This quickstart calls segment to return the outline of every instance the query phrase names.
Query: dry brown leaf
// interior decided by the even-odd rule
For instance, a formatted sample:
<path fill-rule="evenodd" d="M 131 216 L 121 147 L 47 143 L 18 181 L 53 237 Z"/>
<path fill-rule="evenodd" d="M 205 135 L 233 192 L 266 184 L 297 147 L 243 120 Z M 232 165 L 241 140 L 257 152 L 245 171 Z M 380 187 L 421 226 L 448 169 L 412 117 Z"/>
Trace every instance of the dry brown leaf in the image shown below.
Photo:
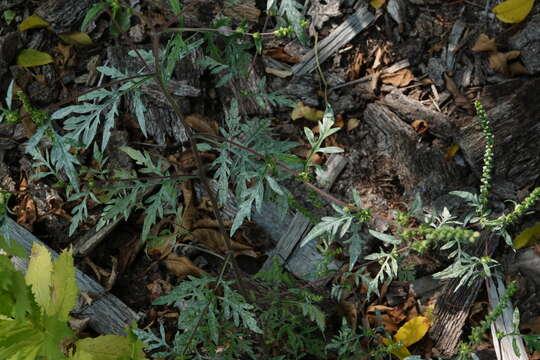
<path fill-rule="evenodd" d="M 359 126 L 360 122 L 361 121 L 357 118 L 350 118 L 349 120 L 348 118 L 346 130 L 349 131 L 353 130 L 354 129 Z"/>
<path fill-rule="evenodd" d="M 168 282 L 161 279 L 156 279 L 151 283 L 146 285 L 146 287 L 150 293 L 150 300 L 153 301 L 160 297 L 161 297 L 169 293 L 172 289 L 172 285 Z"/>
<path fill-rule="evenodd" d="M 180 186 L 181 188 L 184 200 L 184 210 L 182 214 L 180 225 L 183 230 L 188 230 L 188 231 L 193 229 L 193 224 L 197 221 L 198 213 L 194 203 L 193 194 L 193 187 L 190 179 L 182 182 Z"/>
<path fill-rule="evenodd" d="M 371 68 L 374 70 L 378 69 L 382 63 L 382 59 L 386 49 L 385 48 L 384 46 L 378 46 L 375 52 L 375 58 L 373 64 Z"/>
<path fill-rule="evenodd" d="M 474 45 L 471 49 L 472 51 L 477 52 L 491 51 L 496 52 L 497 50 L 497 45 L 496 47 L 495 39 L 490 39 L 487 35 L 482 33 L 478 37 Z"/>
<path fill-rule="evenodd" d="M 185 122 L 193 129 L 197 132 L 201 134 L 206 134 L 217 135 L 218 133 L 217 125 L 215 122 L 211 122 L 208 118 L 202 115 L 198 114 L 192 114 L 185 117 Z"/>
<path fill-rule="evenodd" d="M 343 300 L 339 302 L 339 310 L 345 317 L 348 323 L 351 328 L 356 328 L 358 319 L 358 313 L 357 304 L 351 301 Z"/>
<path fill-rule="evenodd" d="M 445 72 L 444 74 L 445 84 L 446 87 L 453 97 L 454 99 L 455 104 L 462 108 L 470 110 L 473 107 L 470 101 L 462 95 L 457 86 L 451 77 Z"/>
<path fill-rule="evenodd" d="M 245 19 L 251 22 L 257 21 L 261 13 L 261 12 L 257 7 L 255 0 L 241 0 L 239 1 L 229 2 L 225 2 L 223 10 L 223 14 L 228 17 L 237 20 L 241 20 Z"/>
<path fill-rule="evenodd" d="M 348 70 L 348 76 L 349 80 L 353 80 L 358 78 L 360 74 L 362 66 L 363 66 L 364 62 L 364 53 L 359 51 L 357 51 L 352 62 L 351 61 L 351 65 Z"/>
<path fill-rule="evenodd" d="M 199 229 L 194 229 L 190 234 L 185 237 L 186 240 L 193 240 L 203 244 L 209 248 L 225 253 L 228 249 L 222 234 L 217 230 L 213 229 L 201 228 Z M 253 249 L 250 246 L 231 240 L 232 250 L 238 251 L 251 250 Z"/>
<path fill-rule="evenodd" d="M 301 60 L 300 58 L 293 56 L 290 55 L 285 52 L 283 47 L 279 47 L 277 48 L 271 48 L 263 51 L 263 54 L 273 58 L 277 60 L 282 61 L 293 64 L 300 62 Z"/>
<path fill-rule="evenodd" d="M 180 257 L 174 254 L 169 254 L 164 261 L 164 263 L 167 269 L 181 279 L 185 279 L 188 276 L 192 276 L 201 278 L 207 276 L 207 273 L 201 269 L 191 262 L 191 260 L 186 257 Z"/>
<path fill-rule="evenodd" d="M 510 75 L 509 66 L 508 61 L 515 59 L 520 56 L 520 51 L 514 50 L 504 53 L 498 52 L 490 53 L 489 58 L 489 64 L 491 68 L 495 71 L 505 75 Z"/>
<path fill-rule="evenodd" d="M 423 120 L 414 120 L 411 124 L 411 125 L 418 134 L 422 134 L 426 132 L 429 128 L 429 126 L 427 122 Z"/>
<path fill-rule="evenodd" d="M 399 87 L 403 87 L 408 85 L 414 80 L 414 76 L 410 69 L 406 68 L 393 73 L 385 74 L 381 74 L 381 81 L 386 84 L 390 84 Z"/>
<path fill-rule="evenodd" d="M 511 77 L 512 76 L 513 77 L 521 75 L 529 74 L 528 70 L 525 67 L 520 61 L 516 61 L 509 64 L 508 70 Z"/>

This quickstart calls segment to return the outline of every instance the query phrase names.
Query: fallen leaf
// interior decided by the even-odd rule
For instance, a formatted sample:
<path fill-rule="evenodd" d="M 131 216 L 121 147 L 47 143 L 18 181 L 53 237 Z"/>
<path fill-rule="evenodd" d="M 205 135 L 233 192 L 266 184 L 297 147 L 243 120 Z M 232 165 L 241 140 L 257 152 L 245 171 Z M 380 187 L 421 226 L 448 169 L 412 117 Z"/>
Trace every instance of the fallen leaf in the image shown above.
<path fill-rule="evenodd" d="M 263 51 L 263 54 L 267 56 L 271 57 L 277 60 L 282 61 L 293 64 L 301 61 L 301 59 L 297 57 L 293 56 L 290 55 L 285 52 L 283 47 L 280 47 L 276 48 L 271 48 Z"/>
<path fill-rule="evenodd" d="M 446 73 L 443 73 L 445 81 L 445 85 L 448 90 L 451 94 L 454 99 L 455 104 L 462 108 L 467 109 L 472 109 L 472 105 L 471 101 L 470 101 L 462 95 L 457 86 L 451 77 L 445 72 Z"/>
<path fill-rule="evenodd" d="M 209 248 L 225 253 L 228 249 L 222 234 L 221 232 L 215 229 L 203 228 L 195 229 L 189 234 L 185 238 L 186 241 L 190 240 L 201 243 L 205 245 Z M 253 249 L 250 246 L 242 244 L 231 239 L 231 244 L 232 250 L 238 251 L 251 250 Z"/>
<path fill-rule="evenodd" d="M 378 9 L 382 7 L 384 5 L 385 1 L 386 0 L 371 0 L 370 3 L 370 4 L 373 8 Z"/>
<path fill-rule="evenodd" d="M 68 33 L 60 34 L 58 36 L 66 43 L 72 45 L 88 46 L 93 44 L 92 40 L 87 33 L 83 32 L 72 32 Z"/>
<path fill-rule="evenodd" d="M 48 27 L 50 24 L 45 20 L 39 16 L 35 14 L 32 15 L 26 18 L 20 23 L 18 27 L 20 31 L 23 31 L 36 28 L 41 28 Z"/>
<path fill-rule="evenodd" d="M 188 276 L 192 276 L 200 278 L 207 276 L 206 272 L 193 264 L 191 260 L 186 257 L 180 257 L 170 253 L 164 261 L 165 267 L 179 278 L 184 280 Z"/>
<path fill-rule="evenodd" d="M 17 57 L 17 65 L 24 67 L 30 67 L 43 65 L 51 63 L 54 61 L 52 57 L 49 54 L 32 49 L 23 49 Z"/>
<path fill-rule="evenodd" d="M 355 328 L 357 327 L 358 315 L 358 305 L 355 303 L 351 301 L 345 300 L 341 300 L 339 303 L 339 309 L 343 314 L 347 320 L 348 323 L 351 329 Z"/>
<path fill-rule="evenodd" d="M 281 78 L 286 78 L 293 75 L 294 74 L 290 71 L 285 70 L 281 70 L 269 67 L 266 67 L 265 70 L 266 73 L 274 75 Z"/>
<path fill-rule="evenodd" d="M 185 120 L 188 125 L 197 132 L 201 134 L 205 134 L 218 135 L 217 124 L 213 123 L 206 117 L 202 115 L 198 114 L 192 114 L 185 117 Z"/>
<path fill-rule="evenodd" d="M 402 360 L 411 355 L 407 348 L 409 346 L 417 342 L 423 338 L 429 329 L 430 323 L 429 318 L 422 316 L 418 316 L 406 322 L 396 333 L 393 338 L 393 341 L 383 338 L 384 345 L 389 345 L 401 342 L 402 346 L 395 348 L 391 353 Z"/>
<path fill-rule="evenodd" d="M 448 161 L 452 159 L 459 150 L 460 149 L 459 145 L 453 144 L 448 150 L 445 155 L 445 159 Z"/>
<path fill-rule="evenodd" d="M 507 0 L 502 3 L 494 7 L 492 10 L 496 17 L 501 21 L 507 23 L 518 23 L 524 20 L 532 9 L 535 0 Z"/>
<path fill-rule="evenodd" d="M 515 238 L 513 242 L 515 248 L 518 249 L 533 245 L 540 239 L 540 222 L 538 222 L 532 226 L 525 229 L 518 234 Z"/>
<path fill-rule="evenodd" d="M 380 78 L 383 83 L 393 85 L 397 87 L 403 87 L 409 85 L 412 80 L 414 80 L 414 76 L 411 71 L 411 70 L 406 68 L 393 73 L 382 74 Z"/>
<path fill-rule="evenodd" d="M 359 126 L 360 122 L 361 121 L 357 118 L 350 118 L 349 120 L 348 118 L 346 130 L 349 131 L 353 130 L 354 129 Z"/>
<path fill-rule="evenodd" d="M 295 120 L 303 118 L 307 120 L 314 121 L 321 121 L 324 115 L 324 111 L 318 110 L 314 108 L 305 105 L 300 101 L 293 110 L 291 114 L 291 120 Z"/>
<path fill-rule="evenodd" d="M 411 125 L 418 134 L 422 134 L 426 132 L 429 128 L 429 126 L 427 122 L 423 120 L 414 120 L 411 124 Z"/>
<path fill-rule="evenodd" d="M 497 51 L 496 42 L 495 44 L 495 39 L 490 39 L 487 35 L 482 33 L 478 37 L 474 45 L 471 49 L 472 51 L 476 52 L 493 51 Z"/>
<path fill-rule="evenodd" d="M 520 75 L 529 74 L 528 70 L 525 67 L 521 62 L 517 61 L 509 64 L 508 69 L 510 76 L 514 77 Z"/>
<path fill-rule="evenodd" d="M 520 55 L 520 51 L 514 50 L 504 53 L 498 52 L 490 53 L 489 58 L 489 65 L 493 70 L 505 75 L 510 75 L 508 61 L 516 58 Z"/>

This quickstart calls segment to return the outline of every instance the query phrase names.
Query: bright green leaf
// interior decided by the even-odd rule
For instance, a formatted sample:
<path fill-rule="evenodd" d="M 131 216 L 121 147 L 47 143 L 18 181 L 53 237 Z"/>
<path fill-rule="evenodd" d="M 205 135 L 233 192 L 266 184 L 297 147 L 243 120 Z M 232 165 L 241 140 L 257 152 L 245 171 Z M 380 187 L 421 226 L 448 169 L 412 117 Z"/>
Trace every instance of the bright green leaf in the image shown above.
<path fill-rule="evenodd" d="M 5 19 L 6 24 L 10 25 L 11 23 L 14 19 L 16 15 L 15 11 L 9 10 L 5 10 L 3 13 L 4 21 Z"/>
<path fill-rule="evenodd" d="M 33 292 L 37 303 L 40 307 L 45 308 L 48 306 L 50 300 L 51 294 L 50 288 L 53 266 L 50 253 L 45 246 L 35 243 L 34 244 L 31 252 L 31 256 L 27 272 L 25 278 L 27 284 L 31 286 Z"/>
<path fill-rule="evenodd" d="M 128 358 L 134 360 L 140 360 L 145 359 L 144 354 L 140 349 L 133 353 L 133 344 L 130 344 L 127 337 L 115 335 L 105 335 L 94 338 L 88 338 L 79 340 L 75 343 L 77 351 L 76 355 L 71 359 L 82 360 L 90 359 L 109 360 L 116 360 L 120 358 Z M 89 354 L 93 357 L 88 357 Z"/>
<path fill-rule="evenodd" d="M 39 16 L 35 14 L 32 15 L 24 19 L 18 26 L 20 31 L 23 31 L 36 28 L 41 28 L 48 27 L 50 24 L 45 20 Z"/>
<path fill-rule="evenodd" d="M 493 12 L 500 21 L 507 23 L 518 23 L 524 20 L 532 9 L 535 0 L 508 0 L 496 6 L 492 10 Z"/>
<path fill-rule="evenodd" d="M 30 67 L 43 65 L 51 63 L 54 61 L 52 57 L 49 54 L 32 49 L 23 49 L 17 57 L 17 65 L 25 67 Z"/>

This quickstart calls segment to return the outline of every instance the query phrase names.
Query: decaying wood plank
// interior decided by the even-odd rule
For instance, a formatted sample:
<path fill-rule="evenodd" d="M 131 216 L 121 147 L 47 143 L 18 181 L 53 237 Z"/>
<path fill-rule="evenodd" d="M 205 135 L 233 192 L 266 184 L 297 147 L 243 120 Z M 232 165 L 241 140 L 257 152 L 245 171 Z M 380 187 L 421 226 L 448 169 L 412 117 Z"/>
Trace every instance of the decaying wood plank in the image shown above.
<path fill-rule="evenodd" d="M 303 57 L 302 61 L 292 67 L 292 72 L 296 75 L 301 75 L 306 74 L 314 70 L 317 66 L 317 62 L 322 63 L 339 49 L 350 41 L 363 30 L 373 23 L 377 17 L 372 14 L 367 7 L 361 7 L 352 15 L 347 18 L 343 23 L 324 39 L 318 43 L 316 49 L 312 49 Z"/>
<path fill-rule="evenodd" d="M 418 192 L 427 204 L 439 196 L 447 193 L 450 188 L 463 188 L 462 179 L 465 178 L 466 168 L 446 160 L 445 155 L 447 148 L 430 143 L 420 142 L 420 137 L 410 125 L 386 106 L 381 104 L 372 103 L 367 106 L 364 112 L 365 125 L 368 130 L 368 135 L 365 141 L 370 144 L 370 154 L 375 160 L 377 165 L 373 175 L 393 174 L 407 193 L 411 195 Z"/>
<path fill-rule="evenodd" d="M 515 333 L 516 330 L 513 323 L 513 314 L 514 312 L 511 300 L 504 309 L 502 315 L 495 320 L 491 325 L 491 331 L 494 347 L 498 360 L 528 360 L 527 352 L 524 345 L 523 340 L 520 336 L 506 336 L 499 340 L 498 334 L 508 334 Z M 491 278 L 487 279 L 486 284 L 488 295 L 489 304 L 491 309 L 495 308 L 499 303 L 500 297 L 506 292 L 506 288 L 501 279 L 497 277 L 494 282 Z M 519 354 L 518 356 L 515 352 L 513 343 L 517 347 Z"/>
<path fill-rule="evenodd" d="M 89 318 L 89 325 L 97 332 L 101 334 L 112 334 L 125 335 L 124 328 L 140 318 L 135 312 L 116 297 L 110 293 L 106 292 L 102 286 L 78 269 L 76 271 L 76 278 L 80 291 L 85 291 L 98 296 L 91 305 L 84 308 L 77 306 L 74 311 L 80 316 Z M 7 218 L 7 227 L 12 239 L 21 245 L 29 256 L 33 244 L 36 243 L 46 246 L 51 253 L 53 258 L 59 257 L 57 253 L 48 247 L 31 233 L 11 219 Z M 15 257 L 11 259 L 18 270 L 26 271 L 29 260 Z"/>
<path fill-rule="evenodd" d="M 50 23 L 52 30 L 56 33 L 62 33 L 74 30 L 75 26 L 80 24 L 85 15 L 93 4 L 97 2 L 97 0 L 80 0 L 76 1 L 68 0 L 49 0 L 42 3 L 34 12 Z"/>
<path fill-rule="evenodd" d="M 430 337 L 435 341 L 435 348 L 444 356 L 452 356 L 457 352 L 463 329 L 464 324 L 469 317 L 469 312 L 478 294 L 483 278 L 479 277 L 474 280 L 470 286 L 463 285 L 458 289 L 461 278 L 455 278 L 448 281 L 437 300 L 434 312 L 434 320 L 429 332 Z M 496 235 L 483 232 L 480 238 L 469 253 L 475 256 L 491 256 L 498 245 L 500 238 Z"/>
<path fill-rule="evenodd" d="M 507 182 L 519 188 L 533 184 L 537 184 L 540 180 L 540 147 L 537 142 L 540 137 L 540 104 L 537 93 L 540 88 L 540 78 L 528 80 L 519 79 L 485 87 L 480 99 L 485 108 L 487 117 L 493 130 L 495 140 L 494 149 L 494 184 L 493 189 L 497 192 L 497 182 Z M 463 152 L 474 173 L 479 177 L 482 171 L 485 140 L 478 119 L 474 118 L 462 128 L 461 135 L 457 137 L 458 144 Z"/>
<path fill-rule="evenodd" d="M 316 271 L 319 264 L 323 261 L 323 257 L 317 249 L 315 239 L 304 246 L 299 246 L 300 243 L 310 230 L 311 226 L 311 221 L 301 213 L 297 212 L 280 238 L 274 250 L 264 264 L 261 271 L 269 270 L 276 258 L 292 273 L 296 276 L 305 280 L 310 280 L 312 276 Z M 347 159 L 343 156 L 338 154 L 334 154 L 327 160 L 327 168 L 319 179 L 323 181 L 322 189 L 329 190 L 339 175 L 343 170 L 347 163 Z M 337 264 L 332 264 L 330 268 L 337 268 Z"/>

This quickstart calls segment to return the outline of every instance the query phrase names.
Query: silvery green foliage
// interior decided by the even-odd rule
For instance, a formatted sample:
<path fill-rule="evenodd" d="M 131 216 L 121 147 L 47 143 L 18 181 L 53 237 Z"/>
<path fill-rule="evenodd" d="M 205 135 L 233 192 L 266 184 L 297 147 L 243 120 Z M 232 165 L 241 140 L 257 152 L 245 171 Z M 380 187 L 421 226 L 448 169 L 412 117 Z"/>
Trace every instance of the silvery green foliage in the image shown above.
<path fill-rule="evenodd" d="M 239 209 L 234 219 L 231 229 L 231 234 L 235 233 L 245 219 L 251 219 L 252 210 L 261 211 L 264 200 L 274 201 L 280 209 L 280 215 L 285 216 L 288 210 L 288 190 L 280 185 L 279 181 L 285 179 L 287 175 L 277 173 L 273 163 L 274 159 L 283 160 L 292 159 L 291 155 L 285 153 L 298 145 L 293 142 L 275 140 L 270 127 L 271 123 L 269 119 L 253 119 L 242 123 L 239 113 L 237 100 L 233 100 L 226 117 L 224 126 L 220 128 L 221 133 L 224 138 L 237 142 L 246 148 L 264 156 L 267 161 L 262 161 L 253 153 L 247 150 L 236 147 L 226 142 L 216 144 L 219 155 L 213 163 L 216 169 L 215 176 L 218 183 L 218 198 L 221 205 L 226 202 L 229 191 L 229 183 L 232 178 L 236 186 L 234 191 Z"/>
<path fill-rule="evenodd" d="M 461 251 L 459 258 L 458 256 L 453 263 L 445 269 L 433 275 L 433 278 L 437 279 L 460 278 L 458 285 L 455 290 L 456 292 L 462 285 L 470 286 L 474 280 L 480 277 L 490 277 L 492 273 L 490 269 L 498 264 L 498 262 L 488 257 L 480 258 L 473 256 Z"/>
<path fill-rule="evenodd" d="M 290 98 L 282 93 L 281 89 L 276 90 L 269 93 L 266 92 L 266 77 L 262 77 L 259 82 L 257 92 L 253 94 L 256 102 L 262 108 L 266 108 L 266 100 L 272 107 L 287 107 L 294 108 L 296 105 Z"/>
<path fill-rule="evenodd" d="M 387 253 L 382 250 L 378 253 L 373 253 L 365 257 L 366 260 L 375 260 L 380 264 L 380 268 L 374 278 L 366 284 L 368 287 L 368 298 L 371 293 L 379 294 L 378 286 L 384 282 L 384 281 L 393 279 L 397 277 L 398 269 L 399 269 L 398 260 L 397 248 L 395 245 L 393 249 L 390 253 Z"/>
<path fill-rule="evenodd" d="M 350 234 L 349 238 L 343 242 L 348 245 L 349 259 L 349 269 L 352 269 L 362 253 L 367 240 L 366 236 L 362 231 L 362 224 L 369 218 L 369 214 L 366 209 L 362 209 L 363 205 L 358 193 L 354 188 L 353 195 L 357 211 L 353 212 L 347 208 L 342 208 L 334 204 L 330 204 L 336 212 L 337 216 L 324 216 L 319 223 L 315 225 L 301 242 L 301 247 L 314 239 L 323 235 L 328 235 L 331 241 L 343 238 L 346 234 Z"/>
<path fill-rule="evenodd" d="M 243 297 L 230 286 L 230 282 L 223 281 L 219 284 L 223 289 L 223 296 L 218 296 L 210 285 L 216 281 L 212 278 L 195 278 L 190 276 L 188 280 L 182 282 L 168 294 L 154 301 L 153 305 L 172 305 L 181 309 L 177 324 L 178 330 L 172 345 L 167 344 L 162 326 L 160 326 L 160 336 L 156 336 L 152 331 L 135 330 L 136 335 L 142 340 L 149 345 L 152 350 L 160 349 L 162 352 L 154 354 L 153 357 L 180 356 L 184 358 L 194 358 L 203 347 L 211 355 L 216 355 L 216 351 L 219 351 L 218 346 L 226 344 L 232 345 L 226 351 L 233 351 L 239 354 L 238 344 L 230 344 L 238 340 L 230 337 L 238 337 L 243 328 L 257 334 L 263 334 L 254 312 L 254 306 L 247 303 Z M 205 316 L 200 316 L 205 312 Z"/>
<path fill-rule="evenodd" d="M 119 217 L 124 217 L 126 220 L 134 208 L 140 207 L 145 209 L 145 214 L 143 226 L 142 237 L 143 241 L 147 239 L 151 228 L 159 219 L 167 215 L 173 215 L 178 216 L 183 209 L 177 205 L 178 199 L 178 194 L 176 186 L 176 182 L 186 178 L 169 178 L 170 174 L 166 171 L 162 170 L 165 165 L 159 160 L 155 163 L 147 152 L 142 152 L 126 146 L 119 148 L 134 160 L 142 167 L 138 171 L 143 174 L 154 175 L 160 177 L 157 181 L 150 181 L 134 180 L 127 182 L 121 181 L 114 183 L 110 191 L 110 200 L 105 203 L 106 205 L 98 222 L 97 227 L 99 229 Z M 125 179 L 132 179 L 137 178 L 137 173 L 133 171 L 116 171 L 116 176 L 118 180 Z M 159 188 L 155 193 L 143 201 L 140 198 L 143 191 L 150 186 L 155 186 Z"/>
<path fill-rule="evenodd" d="M 0 107 L 0 124 L 4 119 L 4 117 L 9 117 L 7 116 L 14 111 L 11 109 L 12 105 L 12 101 L 13 91 L 14 80 L 12 80 L 9 85 L 7 91 L 5 99 L 6 108 L 4 108 Z"/>
<path fill-rule="evenodd" d="M 63 127 L 66 132 L 65 136 L 70 138 L 79 143 L 86 149 L 92 143 L 95 137 L 99 126 L 103 123 L 101 146 L 102 150 L 106 148 L 110 137 L 111 131 L 114 126 L 118 113 L 121 97 L 126 95 L 131 97 L 132 102 L 134 105 L 135 115 L 142 132 L 147 137 L 145 118 L 144 115 L 146 109 L 141 99 L 141 92 L 139 88 L 143 82 L 151 78 L 149 77 L 143 77 L 125 82 L 115 90 L 101 89 L 93 91 L 78 98 L 79 104 L 65 107 L 58 110 L 51 115 L 51 120 L 57 120 L 64 119 L 63 123 Z M 97 67 L 98 71 L 114 80 L 120 80 L 128 78 L 128 75 L 115 68 L 106 66 Z"/>

